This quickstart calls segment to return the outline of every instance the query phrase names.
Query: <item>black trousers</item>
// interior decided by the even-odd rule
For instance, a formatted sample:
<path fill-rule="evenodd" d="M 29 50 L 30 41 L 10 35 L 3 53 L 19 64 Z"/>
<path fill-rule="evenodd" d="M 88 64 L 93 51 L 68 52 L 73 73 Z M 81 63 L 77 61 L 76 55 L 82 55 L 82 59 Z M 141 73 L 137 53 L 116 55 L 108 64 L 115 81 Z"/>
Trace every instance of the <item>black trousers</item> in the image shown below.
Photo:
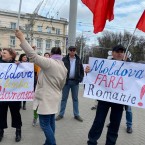
<path fill-rule="evenodd" d="M 8 107 L 10 110 L 12 121 L 11 126 L 15 128 L 21 128 L 22 124 L 20 111 L 21 103 L 20 101 L 14 102 L 16 101 L 12 102 L 14 101 L 7 101 L 9 102 L 3 101 L 5 102 L 0 102 L 0 129 L 4 129 L 8 127 L 7 124 L 7 117 Z"/>
<path fill-rule="evenodd" d="M 26 105 L 26 101 L 22 101 L 21 103 L 21 107 L 27 106 Z"/>
<path fill-rule="evenodd" d="M 101 136 L 105 121 L 107 115 L 109 110 L 109 108 L 111 108 L 110 117 L 110 124 L 108 128 L 107 135 L 106 144 L 104 145 L 115 145 L 118 136 L 118 132 L 120 125 L 121 120 L 123 112 L 123 108 L 124 106 L 120 104 L 117 104 L 109 102 L 102 101 L 98 101 L 98 107 L 97 105 L 96 115 L 92 126 L 89 132 L 88 136 L 89 140 L 88 141 L 88 145 L 97 145 L 97 141 L 100 137 Z"/>

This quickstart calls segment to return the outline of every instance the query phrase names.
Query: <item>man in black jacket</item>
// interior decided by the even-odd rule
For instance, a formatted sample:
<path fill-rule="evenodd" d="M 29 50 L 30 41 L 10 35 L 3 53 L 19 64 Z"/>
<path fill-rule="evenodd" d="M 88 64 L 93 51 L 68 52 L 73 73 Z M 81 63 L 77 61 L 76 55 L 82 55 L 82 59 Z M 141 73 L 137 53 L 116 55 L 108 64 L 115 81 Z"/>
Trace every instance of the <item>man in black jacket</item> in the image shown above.
<path fill-rule="evenodd" d="M 57 121 L 63 118 L 65 111 L 67 101 L 70 89 L 71 89 L 73 104 L 73 108 L 74 118 L 79 121 L 82 122 L 83 122 L 83 119 L 80 117 L 79 112 L 78 92 L 79 90 L 79 81 L 80 83 L 83 79 L 84 75 L 84 71 L 83 66 L 80 59 L 76 53 L 76 47 L 72 46 L 70 46 L 69 49 L 69 54 L 64 57 L 63 60 L 64 64 L 66 67 L 68 71 L 67 76 L 66 83 L 62 91 L 62 97 L 60 109 L 59 115 L 56 117 L 56 121 Z"/>
<path fill-rule="evenodd" d="M 98 103 L 96 113 L 96 117 L 95 115 L 94 121 L 90 130 L 88 134 L 88 140 L 87 144 L 90 145 L 96 145 L 99 143 L 97 142 L 101 135 L 103 130 L 104 125 L 106 118 L 107 115 L 110 108 L 111 108 L 110 115 L 110 125 L 109 125 L 106 137 L 106 141 L 105 145 L 116 145 L 116 142 L 118 137 L 118 133 L 120 125 L 121 119 L 122 119 L 123 109 L 124 105 L 120 104 L 98 100 Z M 125 51 L 126 51 L 124 47 L 120 45 L 116 45 L 112 50 L 112 55 L 114 60 L 122 61 L 123 60 Z"/>

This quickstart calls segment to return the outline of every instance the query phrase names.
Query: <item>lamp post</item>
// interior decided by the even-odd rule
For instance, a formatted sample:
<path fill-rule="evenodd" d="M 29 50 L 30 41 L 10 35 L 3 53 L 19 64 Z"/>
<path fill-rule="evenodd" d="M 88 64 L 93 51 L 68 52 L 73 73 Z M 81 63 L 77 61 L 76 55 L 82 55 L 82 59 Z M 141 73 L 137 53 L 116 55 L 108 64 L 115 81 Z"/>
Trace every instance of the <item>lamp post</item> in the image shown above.
<path fill-rule="evenodd" d="M 78 0 L 70 0 L 70 4 L 69 17 L 69 23 L 68 38 L 68 47 L 71 46 L 75 46 L 76 36 L 76 28 L 77 14 L 77 10 Z"/>
<path fill-rule="evenodd" d="M 84 37 L 83 39 L 83 33 L 86 32 L 92 32 L 90 31 L 82 31 L 81 40 L 80 53 L 79 57 L 81 58 L 79 59 L 82 59 L 82 55 L 83 47 L 83 41 Z"/>

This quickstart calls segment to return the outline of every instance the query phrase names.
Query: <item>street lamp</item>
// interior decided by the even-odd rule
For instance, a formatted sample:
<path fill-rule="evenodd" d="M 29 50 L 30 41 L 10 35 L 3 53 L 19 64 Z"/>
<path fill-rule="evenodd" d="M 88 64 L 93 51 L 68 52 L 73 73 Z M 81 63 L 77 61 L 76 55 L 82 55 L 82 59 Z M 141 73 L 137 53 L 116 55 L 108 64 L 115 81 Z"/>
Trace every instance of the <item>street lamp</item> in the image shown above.
<path fill-rule="evenodd" d="M 83 33 L 86 32 L 92 32 L 90 31 L 82 31 L 81 40 L 80 55 L 79 54 L 80 59 L 82 59 L 82 55 L 83 47 Z"/>

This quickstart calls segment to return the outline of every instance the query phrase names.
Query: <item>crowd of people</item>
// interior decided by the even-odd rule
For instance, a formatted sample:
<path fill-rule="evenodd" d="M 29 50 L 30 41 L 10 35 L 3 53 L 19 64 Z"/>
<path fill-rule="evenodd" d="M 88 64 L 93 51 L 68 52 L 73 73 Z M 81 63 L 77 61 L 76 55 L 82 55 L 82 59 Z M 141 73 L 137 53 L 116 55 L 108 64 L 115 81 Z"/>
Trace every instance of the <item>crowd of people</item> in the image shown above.
<path fill-rule="evenodd" d="M 19 63 L 32 62 L 34 63 L 34 84 L 35 96 L 33 102 L 33 108 L 34 112 L 32 125 L 35 126 L 39 117 L 40 126 L 42 129 L 46 138 L 44 145 L 56 145 L 55 132 L 55 120 L 58 121 L 63 119 L 69 94 L 70 89 L 71 89 L 73 108 L 74 119 L 80 122 L 83 122 L 83 118 L 80 116 L 79 109 L 79 102 L 78 97 L 79 87 L 79 83 L 82 82 L 84 75 L 84 71 L 88 74 L 90 70 L 89 66 L 84 69 L 81 61 L 79 57 L 76 53 L 76 46 L 70 46 L 68 50 L 69 50 L 68 55 L 62 58 L 60 47 L 53 47 L 51 50 L 51 54 L 46 53 L 42 56 L 38 55 L 35 50 L 35 47 L 31 47 L 29 43 L 25 39 L 24 35 L 20 30 L 16 30 L 15 35 L 20 41 L 20 46 L 25 53 L 20 55 L 19 59 Z M 132 133 L 132 116 L 131 107 L 119 104 L 103 101 L 98 100 L 95 107 L 96 111 L 96 115 L 93 123 L 88 134 L 88 138 L 87 145 L 97 145 L 99 139 L 102 133 L 106 117 L 110 108 L 111 108 L 110 117 L 110 122 L 108 128 L 106 139 L 106 145 L 115 145 L 118 137 L 118 133 L 123 112 L 124 108 L 126 108 L 127 130 L 128 133 Z M 9 107 L 11 115 L 12 121 L 12 127 L 16 129 L 16 133 L 15 141 L 18 142 L 21 140 L 21 132 L 22 122 L 21 118 L 20 109 L 26 110 L 26 102 L 14 101 L 0 101 L 0 143 L 2 140 L 4 135 L 4 131 L 7 127 L 7 112 Z M 16 63 L 16 53 L 14 49 L 8 48 L 4 48 L 1 54 L 0 63 Z M 124 56 L 125 48 L 119 45 L 112 48 L 112 59 L 122 61 Z M 61 98 L 60 106 L 60 110 L 57 117 L 54 116 L 58 111 L 59 101 Z"/>

